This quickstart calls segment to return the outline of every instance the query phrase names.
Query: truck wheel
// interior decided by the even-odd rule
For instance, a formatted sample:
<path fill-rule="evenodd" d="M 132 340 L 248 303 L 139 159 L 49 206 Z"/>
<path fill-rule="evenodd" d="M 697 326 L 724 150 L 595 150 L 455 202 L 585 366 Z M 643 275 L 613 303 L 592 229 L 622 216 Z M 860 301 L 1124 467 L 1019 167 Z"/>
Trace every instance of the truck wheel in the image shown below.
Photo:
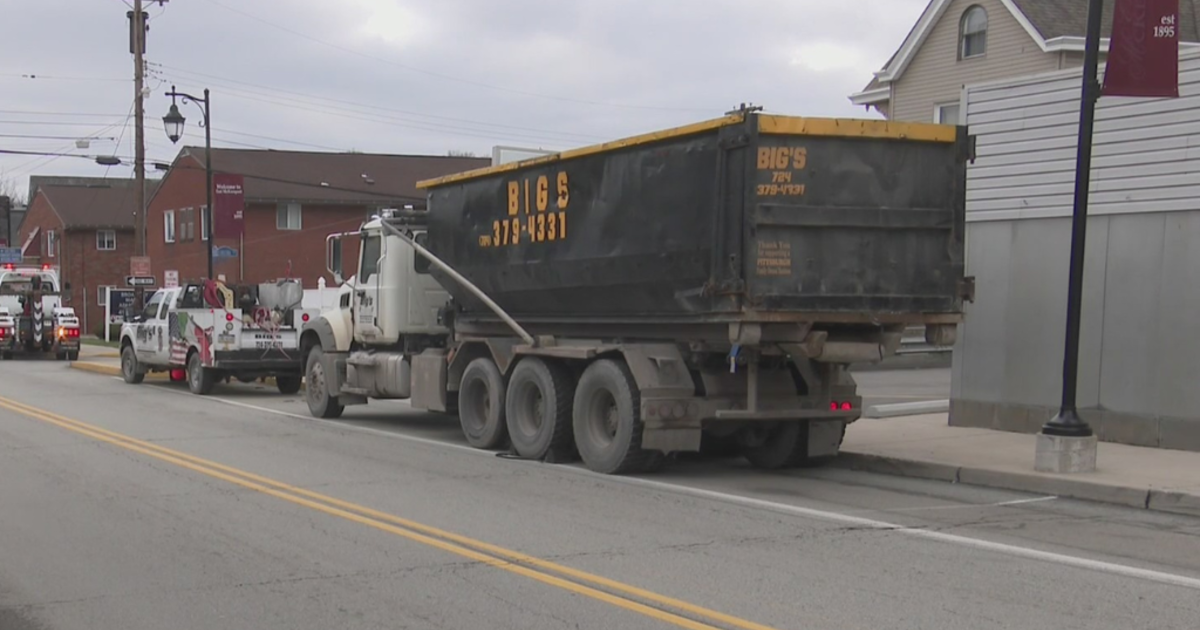
<path fill-rule="evenodd" d="M 298 393 L 301 387 L 302 381 L 299 375 L 275 376 L 277 388 L 280 393 L 288 395 Z"/>
<path fill-rule="evenodd" d="M 786 422 L 778 425 L 769 431 L 761 443 L 743 447 L 743 455 L 753 466 L 764 469 L 773 470 L 802 467 L 808 468 L 821 466 L 833 460 L 833 456 L 809 457 L 809 430 L 807 424 L 800 422 Z M 844 439 L 845 425 L 842 424 L 842 436 Z"/>
<path fill-rule="evenodd" d="M 322 360 L 323 350 L 319 347 L 313 347 L 309 353 L 306 365 L 307 388 L 305 397 L 312 416 L 320 418 L 331 419 L 340 417 L 344 410 L 344 406 L 340 404 L 338 397 L 330 394 Z"/>
<path fill-rule="evenodd" d="M 79 350 L 69 351 L 67 354 L 67 361 L 77 361 L 79 357 Z"/>
<path fill-rule="evenodd" d="M 189 356 L 187 364 L 187 373 L 189 389 L 195 394 L 200 395 L 207 395 L 211 393 L 215 385 L 216 378 L 213 370 L 203 366 L 198 352 L 194 352 Z"/>
<path fill-rule="evenodd" d="M 649 471 L 662 465 L 664 458 L 660 452 L 641 450 L 641 438 L 644 425 L 640 416 L 640 396 L 634 379 L 623 361 L 603 359 L 593 363 L 583 373 L 576 387 L 573 408 L 573 426 L 576 445 L 583 461 L 590 470 L 605 474 L 617 474 Z"/>
<path fill-rule="evenodd" d="M 517 363 L 509 379 L 505 405 L 507 430 L 514 449 L 521 457 L 557 463 L 575 460 L 571 418 L 573 391 L 571 375 L 562 364 L 528 356 Z"/>
<path fill-rule="evenodd" d="M 509 437 L 505 419 L 506 393 L 503 377 L 494 362 L 490 358 L 482 357 L 472 361 L 465 370 L 459 387 L 458 402 L 460 423 L 465 437 L 471 446 L 480 449 L 492 449 L 500 447 Z"/>
<path fill-rule="evenodd" d="M 13 360 L 13 351 L 4 351 L 0 354 L 0 358 L 7 361 L 9 360 Z"/>
<path fill-rule="evenodd" d="M 141 370 L 132 345 L 126 345 L 121 352 L 121 364 L 122 376 L 126 383 L 133 384 L 138 384 L 142 383 L 145 377 L 145 373 Z"/>
<path fill-rule="evenodd" d="M 55 356 L 56 360 L 61 361 L 66 360 L 67 356 L 67 353 L 62 351 L 58 351 L 60 352 L 56 352 Z"/>

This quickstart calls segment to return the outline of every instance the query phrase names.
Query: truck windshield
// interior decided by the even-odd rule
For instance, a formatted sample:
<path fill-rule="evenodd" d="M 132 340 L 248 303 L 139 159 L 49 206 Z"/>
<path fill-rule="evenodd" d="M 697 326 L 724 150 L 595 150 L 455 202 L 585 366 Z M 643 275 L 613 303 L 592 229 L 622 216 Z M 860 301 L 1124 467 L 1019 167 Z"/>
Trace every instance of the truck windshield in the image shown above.
<path fill-rule="evenodd" d="M 380 235 L 372 235 L 364 238 L 362 248 L 362 258 L 359 276 L 360 281 L 366 281 L 371 276 L 377 274 L 379 260 L 382 254 L 381 249 L 382 239 Z"/>

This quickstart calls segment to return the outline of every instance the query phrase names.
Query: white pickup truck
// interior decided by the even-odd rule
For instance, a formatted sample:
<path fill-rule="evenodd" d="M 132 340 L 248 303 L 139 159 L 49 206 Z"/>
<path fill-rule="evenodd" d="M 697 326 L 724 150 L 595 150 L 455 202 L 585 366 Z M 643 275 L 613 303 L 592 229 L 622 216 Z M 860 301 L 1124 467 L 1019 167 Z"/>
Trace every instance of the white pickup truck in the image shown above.
<path fill-rule="evenodd" d="M 120 336 L 121 369 L 124 380 L 132 384 L 142 383 L 147 372 L 168 372 L 172 381 L 186 380 L 192 392 L 201 395 L 209 394 L 217 382 L 233 378 L 248 383 L 267 376 L 274 377 L 280 393 L 294 394 L 301 388 L 303 368 L 298 342 L 298 329 L 319 315 L 319 309 L 298 308 L 304 292 L 296 280 L 254 285 L 240 285 L 230 288 L 220 283 L 194 283 L 157 291 L 146 304 L 141 313 L 126 317 Z"/>

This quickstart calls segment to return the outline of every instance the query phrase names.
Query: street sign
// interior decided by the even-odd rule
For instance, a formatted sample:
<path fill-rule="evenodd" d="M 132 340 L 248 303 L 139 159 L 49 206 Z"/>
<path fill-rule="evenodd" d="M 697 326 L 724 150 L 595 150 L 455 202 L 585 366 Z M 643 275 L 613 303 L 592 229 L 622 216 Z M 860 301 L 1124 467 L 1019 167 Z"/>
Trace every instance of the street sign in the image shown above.
<path fill-rule="evenodd" d="M 213 245 L 213 259 L 238 258 L 238 250 L 235 248 L 224 246 L 217 246 Z"/>
<path fill-rule="evenodd" d="M 22 250 L 19 248 L 4 247 L 0 249 L 0 264 L 19 264 L 23 262 Z"/>
<path fill-rule="evenodd" d="M 155 286 L 156 282 L 155 278 L 151 276 L 126 276 L 126 282 L 127 286 L 134 287 L 150 287 Z"/>
<path fill-rule="evenodd" d="M 130 276 L 141 277 L 147 277 L 152 276 L 151 261 L 150 257 L 130 257 Z"/>
<path fill-rule="evenodd" d="M 164 270 L 164 288 L 173 288 L 179 286 L 179 274 L 178 270 Z"/>

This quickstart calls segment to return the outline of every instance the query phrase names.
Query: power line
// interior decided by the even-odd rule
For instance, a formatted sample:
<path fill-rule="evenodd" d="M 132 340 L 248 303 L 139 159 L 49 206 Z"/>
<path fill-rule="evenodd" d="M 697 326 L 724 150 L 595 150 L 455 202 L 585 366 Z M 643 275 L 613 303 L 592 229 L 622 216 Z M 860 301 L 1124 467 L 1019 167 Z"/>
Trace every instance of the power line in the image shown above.
<path fill-rule="evenodd" d="M 576 137 L 588 141 L 604 139 L 595 135 L 497 123 L 422 113 L 343 100 L 310 94 L 231 79 L 169 66 L 165 64 L 152 64 L 171 71 L 202 78 L 209 81 L 222 82 L 266 90 L 267 92 L 242 88 L 245 93 L 271 96 L 275 93 L 287 94 L 312 100 L 392 113 L 481 126 L 489 128 L 500 128 Z"/>
<path fill-rule="evenodd" d="M 10 120 L 0 120 L 0 124 L 23 125 L 65 126 L 74 126 L 93 127 L 102 123 L 94 122 L 71 122 L 49 121 Z M 123 122 L 118 122 L 108 125 L 114 127 Z"/>
<path fill-rule="evenodd" d="M 519 95 L 580 104 L 627 109 L 670 111 L 708 111 L 694 108 L 651 106 L 609 103 L 545 94 L 504 87 L 430 71 L 398 63 L 388 59 L 371 55 L 335 44 L 266 20 L 257 16 L 229 6 L 216 0 L 207 1 L 225 9 L 274 28 L 325 46 L 344 52 L 436 78 Z"/>
<path fill-rule="evenodd" d="M 489 132 L 482 130 L 459 128 L 420 121 L 398 122 L 396 118 L 360 112 L 353 114 L 316 107 L 308 107 L 284 100 L 274 100 L 245 95 L 231 90 L 226 96 L 257 102 L 348 119 L 387 125 L 395 127 L 435 132 L 444 134 L 503 141 L 516 140 L 544 143 L 550 139 L 549 145 L 565 142 L 561 139 L 555 140 L 542 136 L 520 133 Z"/>
<path fill-rule="evenodd" d="M 39 140 L 116 140 L 116 138 L 109 136 L 105 137 L 93 136 L 74 136 L 52 135 L 7 134 L 0 134 L 0 138 L 36 139 Z"/>
<path fill-rule="evenodd" d="M 266 176 L 238 173 L 245 179 L 292 185 L 332 191 L 352 193 L 358 195 L 364 195 L 394 201 L 426 202 L 426 198 L 385 192 L 379 192 L 317 183 Z M 191 170 L 204 171 L 204 167 L 181 165 L 173 167 L 173 170 Z"/>
<path fill-rule="evenodd" d="M 0 73 L 0 78 L 13 78 L 35 80 L 68 81 L 103 82 L 125 82 L 132 81 L 129 79 L 106 78 L 100 77 L 76 77 L 54 76 L 30 73 L 21 74 L 11 73 Z"/>
<path fill-rule="evenodd" d="M 50 112 L 31 110 L 0 110 L 0 114 L 9 115 L 25 115 L 48 116 L 79 117 L 90 117 L 111 119 L 112 118 L 124 116 L 123 114 L 111 114 L 67 112 Z"/>

